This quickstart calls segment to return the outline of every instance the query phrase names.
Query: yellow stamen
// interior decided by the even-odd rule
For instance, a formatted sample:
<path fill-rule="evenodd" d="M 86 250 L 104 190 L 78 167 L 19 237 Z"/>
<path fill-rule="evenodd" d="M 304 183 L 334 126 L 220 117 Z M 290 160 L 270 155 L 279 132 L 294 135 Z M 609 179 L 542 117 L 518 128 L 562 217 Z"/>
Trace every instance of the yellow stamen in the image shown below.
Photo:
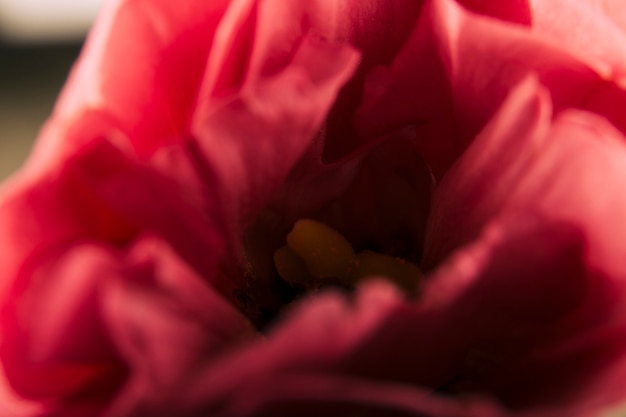
<path fill-rule="evenodd" d="M 309 274 L 306 263 L 300 258 L 287 246 L 283 246 L 274 253 L 274 261 L 278 274 L 286 281 L 292 284 L 309 285 L 314 281 L 314 278 Z"/>
<path fill-rule="evenodd" d="M 403 259 L 369 251 L 360 252 L 355 258 L 352 274 L 352 280 L 356 283 L 369 276 L 383 276 L 389 279 L 400 288 L 409 292 L 415 291 L 422 276 L 420 269 L 415 265 Z"/>
<path fill-rule="evenodd" d="M 306 265 L 309 273 L 317 278 L 336 278 L 343 282 L 347 282 L 355 254 L 349 242 L 335 230 L 322 223 L 312 220 L 304 219 L 296 222 L 292 230 L 287 236 L 287 245 Z"/>
<path fill-rule="evenodd" d="M 415 291 L 422 277 L 420 269 L 415 265 L 403 259 L 369 251 L 365 251 L 356 255 L 350 243 L 336 231 L 323 223 L 308 219 L 304 219 L 296 222 L 292 230 L 287 236 L 287 245 L 280 248 L 274 253 L 274 261 L 278 274 L 288 283 L 303 286 L 307 289 L 316 289 L 323 285 L 336 284 L 350 287 L 368 277 L 378 276 L 387 278 L 401 289 L 411 293 Z"/>

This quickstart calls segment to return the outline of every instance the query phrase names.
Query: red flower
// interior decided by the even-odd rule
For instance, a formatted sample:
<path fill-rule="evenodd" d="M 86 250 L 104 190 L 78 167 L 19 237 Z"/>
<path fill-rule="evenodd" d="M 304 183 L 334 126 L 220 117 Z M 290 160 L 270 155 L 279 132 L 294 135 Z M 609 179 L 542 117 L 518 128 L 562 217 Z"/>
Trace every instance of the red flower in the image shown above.
<path fill-rule="evenodd" d="M 624 260 L 626 160 L 623 76 L 626 66 L 620 2 L 571 1 L 253 0 L 168 2 L 159 0 L 109 1 L 27 165 L 4 187 L 0 200 L 0 253 L 5 278 L 0 289 L 1 357 L 7 384 L 2 390 L 4 414 L 59 416 L 273 416 L 284 415 L 581 416 L 602 415 L 626 400 L 626 293 Z M 382 276 L 349 290 L 329 289 L 303 296 L 277 274 L 272 257 L 296 222 L 304 217 L 323 221 L 344 235 L 356 250 L 371 249 L 418 263 L 425 273 L 420 290 L 404 295 Z"/>

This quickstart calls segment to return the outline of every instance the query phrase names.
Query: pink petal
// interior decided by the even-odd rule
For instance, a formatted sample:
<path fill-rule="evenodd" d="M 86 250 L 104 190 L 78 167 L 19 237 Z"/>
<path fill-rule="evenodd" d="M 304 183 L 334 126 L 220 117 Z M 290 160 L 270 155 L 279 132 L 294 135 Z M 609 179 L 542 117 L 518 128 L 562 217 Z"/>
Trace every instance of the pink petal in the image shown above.
<path fill-rule="evenodd" d="M 359 398 L 359 388 L 351 389 L 354 385 L 368 386 L 367 380 L 355 380 L 344 382 L 345 389 L 331 394 L 326 390 L 322 393 L 315 394 L 315 383 L 311 387 L 311 391 L 305 393 L 304 385 L 301 389 L 293 388 L 290 393 L 280 392 L 262 381 L 277 379 L 280 387 L 280 381 L 286 377 L 301 375 L 306 378 L 307 374 L 326 375 L 330 384 L 338 383 L 355 353 L 364 350 L 377 354 L 380 359 L 387 357 L 392 341 L 383 339 L 375 347 L 369 344 L 380 330 L 396 318 L 402 320 L 402 312 L 409 313 L 400 300 L 400 296 L 389 286 L 379 283 L 364 287 L 352 307 L 338 294 L 328 294 L 314 299 L 297 310 L 293 316 L 273 332 L 266 343 L 254 346 L 206 371 L 198 374 L 200 379 L 191 382 L 189 396 L 181 399 L 183 406 L 191 410 L 203 410 L 214 415 L 252 415 L 251 409 L 290 399 L 303 401 L 299 407 L 308 407 L 307 397 L 316 395 L 319 402 L 343 400 L 349 404 Z M 369 405 L 381 401 L 380 405 L 386 406 L 385 399 L 380 397 Z M 377 369 L 382 362 L 368 362 Z M 383 392 L 395 392 L 394 386 Z M 368 365 L 360 370 L 367 373 Z M 303 412 L 303 408 L 296 408 L 297 412 Z"/>
<path fill-rule="evenodd" d="M 228 214 L 230 218 L 224 220 L 227 226 L 232 222 L 245 223 L 251 221 L 251 216 L 264 205 L 311 143 L 340 87 L 351 74 L 355 64 L 356 55 L 349 49 L 315 41 L 311 39 L 304 39 L 300 45 L 288 67 L 281 72 L 260 80 L 236 97 L 208 114 L 197 113 L 195 133 L 198 139 L 198 149 L 204 186 L 208 189 L 216 188 L 212 203 L 216 207 L 229 207 L 232 212 Z M 323 68 L 317 63 L 324 63 Z"/>
<path fill-rule="evenodd" d="M 518 207 L 532 206 L 549 217 L 568 221 L 583 229 L 591 243 L 587 251 L 587 261 L 590 267 L 599 269 L 620 282 L 626 274 L 626 266 L 621 262 L 620 247 L 626 228 L 626 223 L 619 221 L 623 209 L 626 205 L 626 197 L 620 192 L 626 180 L 626 168 L 623 163 L 626 153 L 626 145 L 623 134 L 603 118 L 590 113 L 573 110 L 562 114 L 557 120 L 548 135 L 551 139 L 541 155 L 520 180 L 518 188 L 511 197 L 511 205 Z M 606 219 L 616 219 L 608 223 Z"/>
<path fill-rule="evenodd" d="M 498 214 L 510 196 L 511 189 L 524 177 L 529 166 L 543 150 L 549 138 L 547 134 L 550 126 L 551 110 L 548 94 L 533 78 L 529 78 L 515 89 L 494 117 L 457 162 L 450 169 L 437 188 L 429 222 L 423 265 L 427 270 L 443 261 L 454 250 L 473 240 L 479 236 L 484 226 L 493 216 Z"/>
<path fill-rule="evenodd" d="M 207 55 L 214 37 L 217 24 L 230 2 L 221 0 L 208 3 L 203 1 L 190 1 L 183 6 L 164 1 L 131 0 L 107 2 L 63 93 L 58 104 L 52 124 L 70 123 L 86 109 L 94 108 L 108 116 L 113 124 L 126 135 L 133 138 L 133 144 L 141 154 L 151 153 L 155 149 L 165 144 L 178 142 L 184 138 L 205 67 Z M 56 134 L 43 135 L 41 140 L 47 148 L 58 147 L 62 149 L 80 144 L 67 141 L 62 133 Z"/>
<path fill-rule="evenodd" d="M 620 332 L 625 320 L 623 278 L 626 274 L 622 260 L 621 244 L 626 225 L 619 221 L 626 205 L 620 190 L 625 186 L 626 174 L 623 163 L 626 153 L 623 135 L 604 119 L 592 114 L 573 110 L 562 113 L 550 124 L 545 93 L 530 80 L 515 91 L 497 116 L 444 178 L 436 198 L 436 214 L 427 257 L 433 264 L 446 257 L 453 246 L 457 248 L 483 234 L 486 226 L 514 216 L 526 216 L 530 213 L 545 221 L 568 224 L 579 230 L 582 246 L 556 269 L 541 269 L 540 276 L 555 292 L 545 298 L 539 293 L 542 283 L 535 281 L 537 273 L 525 273 L 529 299 L 527 314 L 545 314 L 570 297 L 574 300 L 576 281 L 585 287 L 584 296 L 577 305 L 573 304 L 563 310 L 569 313 L 552 326 L 538 332 L 535 336 L 543 346 L 535 346 L 528 356 L 506 361 L 496 367 L 497 371 L 485 371 L 490 385 L 497 388 L 499 395 L 515 404 L 526 405 L 534 401 L 566 407 L 597 407 L 618 400 L 622 394 L 615 382 L 623 373 L 623 339 Z M 517 243 L 519 255 L 508 260 L 501 255 L 496 260 L 523 268 L 528 261 L 527 246 L 539 243 Z M 449 297 L 457 291 L 459 283 L 445 279 L 431 279 L 434 287 L 442 284 L 441 297 Z M 507 278 L 506 285 L 520 298 L 526 293 L 514 284 L 516 273 L 499 271 L 493 275 Z M 504 300 L 496 311 L 509 311 L 514 304 L 499 290 L 492 291 Z M 567 264 L 579 267 L 579 272 L 564 272 Z M 502 346 L 491 350 L 501 355 Z M 453 219 L 451 224 L 444 224 L 443 218 Z M 605 219 L 616 219 L 608 224 Z"/>
<path fill-rule="evenodd" d="M 62 255 L 56 253 L 48 258 L 40 259 L 38 264 L 30 267 L 30 275 L 21 275 L 8 301 L 3 305 L 2 318 L 2 359 L 10 383 L 23 397 L 40 400 L 45 404 L 65 400 L 77 394 L 90 398 L 92 403 L 101 404 L 106 403 L 124 376 L 124 368 L 119 362 L 102 328 L 97 309 L 99 290 L 108 266 L 108 254 L 106 250 L 86 246 L 67 251 Z"/>
<path fill-rule="evenodd" d="M 231 349 L 256 335 L 250 324 L 225 300 L 205 283 L 204 279 L 186 265 L 160 240 L 147 237 L 137 243 L 128 254 L 120 277 L 111 280 L 101 300 L 103 319 L 113 342 L 130 369 L 129 379 L 105 415 L 112 416 L 132 415 L 145 407 L 150 407 L 181 395 L 180 389 L 198 366 L 211 364 Z"/>
<path fill-rule="evenodd" d="M 116 212 L 104 203 L 94 188 L 76 168 L 83 156 L 79 154 L 67 161 L 53 160 L 54 164 L 50 164 L 35 171 L 24 172 L 3 188 L 0 206 L 0 242 L 5 249 L 0 254 L 0 261 L 6 278 L 1 282 L 0 298 L 4 297 L 4 293 L 13 285 L 20 274 L 26 274 L 26 260 L 57 251 L 75 239 L 87 237 L 96 238 L 113 243 L 126 241 L 136 232 L 135 228 Z M 87 116 L 79 126 L 78 131 L 94 120 Z M 72 129 L 68 134 L 68 140 L 74 138 Z M 84 153 L 89 153 L 90 149 L 85 149 Z"/>
<path fill-rule="evenodd" d="M 141 231 L 150 231 L 162 237 L 172 244 L 191 265 L 202 271 L 207 280 L 217 283 L 216 270 L 225 249 L 224 236 L 220 234 L 219 219 L 210 217 L 200 197 L 191 193 L 198 192 L 193 183 L 185 187 L 180 186 L 179 178 L 172 178 L 160 171 L 159 167 L 138 160 L 104 139 L 94 142 L 75 157 L 71 162 L 65 165 L 63 178 L 72 179 L 81 184 L 88 184 L 93 198 L 99 202 L 100 206 L 114 213 L 127 224 L 132 225 L 133 234 L 118 243 L 122 246 L 127 243 Z M 71 208 L 78 211 L 84 208 L 79 203 Z M 83 234 L 91 235 L 85 230 L 79 230 Z M 114 243 L 114 239 L 102 239 Z M 110 228 L 117 226 L 113 223 Z"/>
<path fill-rule="evenodd" d="M 343 159 L 368 143 L 371 138 L 360 134 L 354 122 L 354 113 L 361 103 L 363 96 L 365 79 L 376 65 L 388 65 L 402 47 L 416 23 L 425 1 L 401 0 L 344 0 L 339 3 L 339 12 L 337 18 L 337 37 L 339 41 L 347 41 L 356 46 L 362 55 L 361 64 L 352 78 L 342 89 L 327 119 L 325 135 L 326 140 L 322 156 L 325 163 L 333 163 Z"/>
<path fill-rule="evenodd" d="M 474 12 L 488 16 L 495 17 L 504 20 L 526 25 L 530 25 L 533 20 L 528 0 L 505 0 L 501 1 L 487 0 L 460 0 L 459 3 L 470 10 Z"/>
<path fill-rule="evenodd" d="M 590 63 L 607 78 L 619 79 L 622 84 L 626 81 L 626 52 L 623 47 L 626 40 L 626 16 L 623 11 L 623 4 L 617 1 L 595 0 L 587 0 L 574 2 L 559 0 L 548 2 L 533 0 L 531 4 L 533 17 L 533 30 L 540 35 L 553 42 L 563 49 L 567 49 L 570 53 L 581 58 Z M 574 32 L 573 27 L 577 28 Z"/>
<path fill-rule="evenodd" d="M 42 261 L 30 282 L 21 282 L 22 291 L 15 294 L 3 316 L 2 356 L 9 380 L 22 397 L 40 399 L 54 415 L 80 415 L 88 409 L 98 414 L 109 408 L 114 416 L 127 415 L 130 409 L 157 401 L 162 388 L 175 395 L 175 390 L 199 362 L 205 365 L 255 333 L 249 323 L 173 253 L 171 249 L 157 239 L 146 237 L 136 243 L 128 253 L 121 255 L 97 246 L 85 244 L 68 251 L 45 268 Z"/>
<path fill-rule="evenodd" d="M 413 33 L 390 67 L 379 67 L 371 73 L 366 84 L 363 104 L 356 116 L 357 129 L 363 136 L 376 135 L 405 125 L 418 125 L 417 134 L 420 150 L 439 179 L 450 165 L 466 148 L 496 112 L 511 89 L 528 75 L 535 74 L 550 92 L 556 109 L 573 106 L 584 106 L 585 100 L 602 81 L 585 62 L 578 60 L 537 34 L 523 27 L 468 13 L 451 0 L 432 1 L 424 9 Z"/>
<path fill-rule="evenodd" d="M 622 30 L 626 30 L 626 14 L 624 11 L 623 4 L 618 0 L 587 0 L 587 2 L 591 4 L 604 13 L 607 17 L 615 22 Z"/>
<path fill-rule="evenodd" d="M 18 395 L 10 386 L 4 373 L 4 369 L 0 369 L 0 415 L 4 415 L 14 417 L 26 417 L 40 415 L 42 412 L 40 404 L 26 400 Z"/>

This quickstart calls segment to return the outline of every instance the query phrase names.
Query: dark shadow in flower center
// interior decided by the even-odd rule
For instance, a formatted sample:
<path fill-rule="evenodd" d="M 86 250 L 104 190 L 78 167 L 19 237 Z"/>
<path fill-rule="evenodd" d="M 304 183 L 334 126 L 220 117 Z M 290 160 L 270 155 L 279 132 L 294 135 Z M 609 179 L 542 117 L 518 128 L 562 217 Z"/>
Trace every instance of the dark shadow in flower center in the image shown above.
<path fill-rule="evenodd" d="M 373 146 L 359 154 L 333 164 L 324 164 L 316 144 L 297 164 L 270 202 L 247 228 L 245 239 L 247 263 L 244 267 L 247 288 L 242 288 L 235 294 L 237 306 L 261 330 L 274 320 L 289 303 L 307 295 L 307 291 L 289 284 L 279 276 L 274 263 L 274 252 L 285 245 L 287 235 L 300 219 L 311 219 L 324 223 L 346 238 L 357 253 L 366 250 L 401 258 L 417 265 L 421 260 L 426 223 L 429 212 L 434 184 L 428 166 L 416 151 L 410 132 L 403 132 Z M 332 284 L 330 280 L 328 285 L 350 290 L 339 283 Z"/>

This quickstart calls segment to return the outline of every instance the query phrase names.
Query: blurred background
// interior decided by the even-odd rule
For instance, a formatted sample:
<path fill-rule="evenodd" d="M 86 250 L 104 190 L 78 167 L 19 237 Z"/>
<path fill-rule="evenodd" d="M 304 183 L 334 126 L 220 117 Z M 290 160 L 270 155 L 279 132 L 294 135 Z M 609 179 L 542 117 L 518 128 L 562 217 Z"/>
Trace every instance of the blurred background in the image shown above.
<path fill-rule="evenodd" d="M 84 39 L 101 5 L 102 0 L 0 0 L 0 180 L 5 178 L 23 163 L 42 125 L 52 110 L 56 97 L 64 83 L 70 69 L 79 53 Z"/>

